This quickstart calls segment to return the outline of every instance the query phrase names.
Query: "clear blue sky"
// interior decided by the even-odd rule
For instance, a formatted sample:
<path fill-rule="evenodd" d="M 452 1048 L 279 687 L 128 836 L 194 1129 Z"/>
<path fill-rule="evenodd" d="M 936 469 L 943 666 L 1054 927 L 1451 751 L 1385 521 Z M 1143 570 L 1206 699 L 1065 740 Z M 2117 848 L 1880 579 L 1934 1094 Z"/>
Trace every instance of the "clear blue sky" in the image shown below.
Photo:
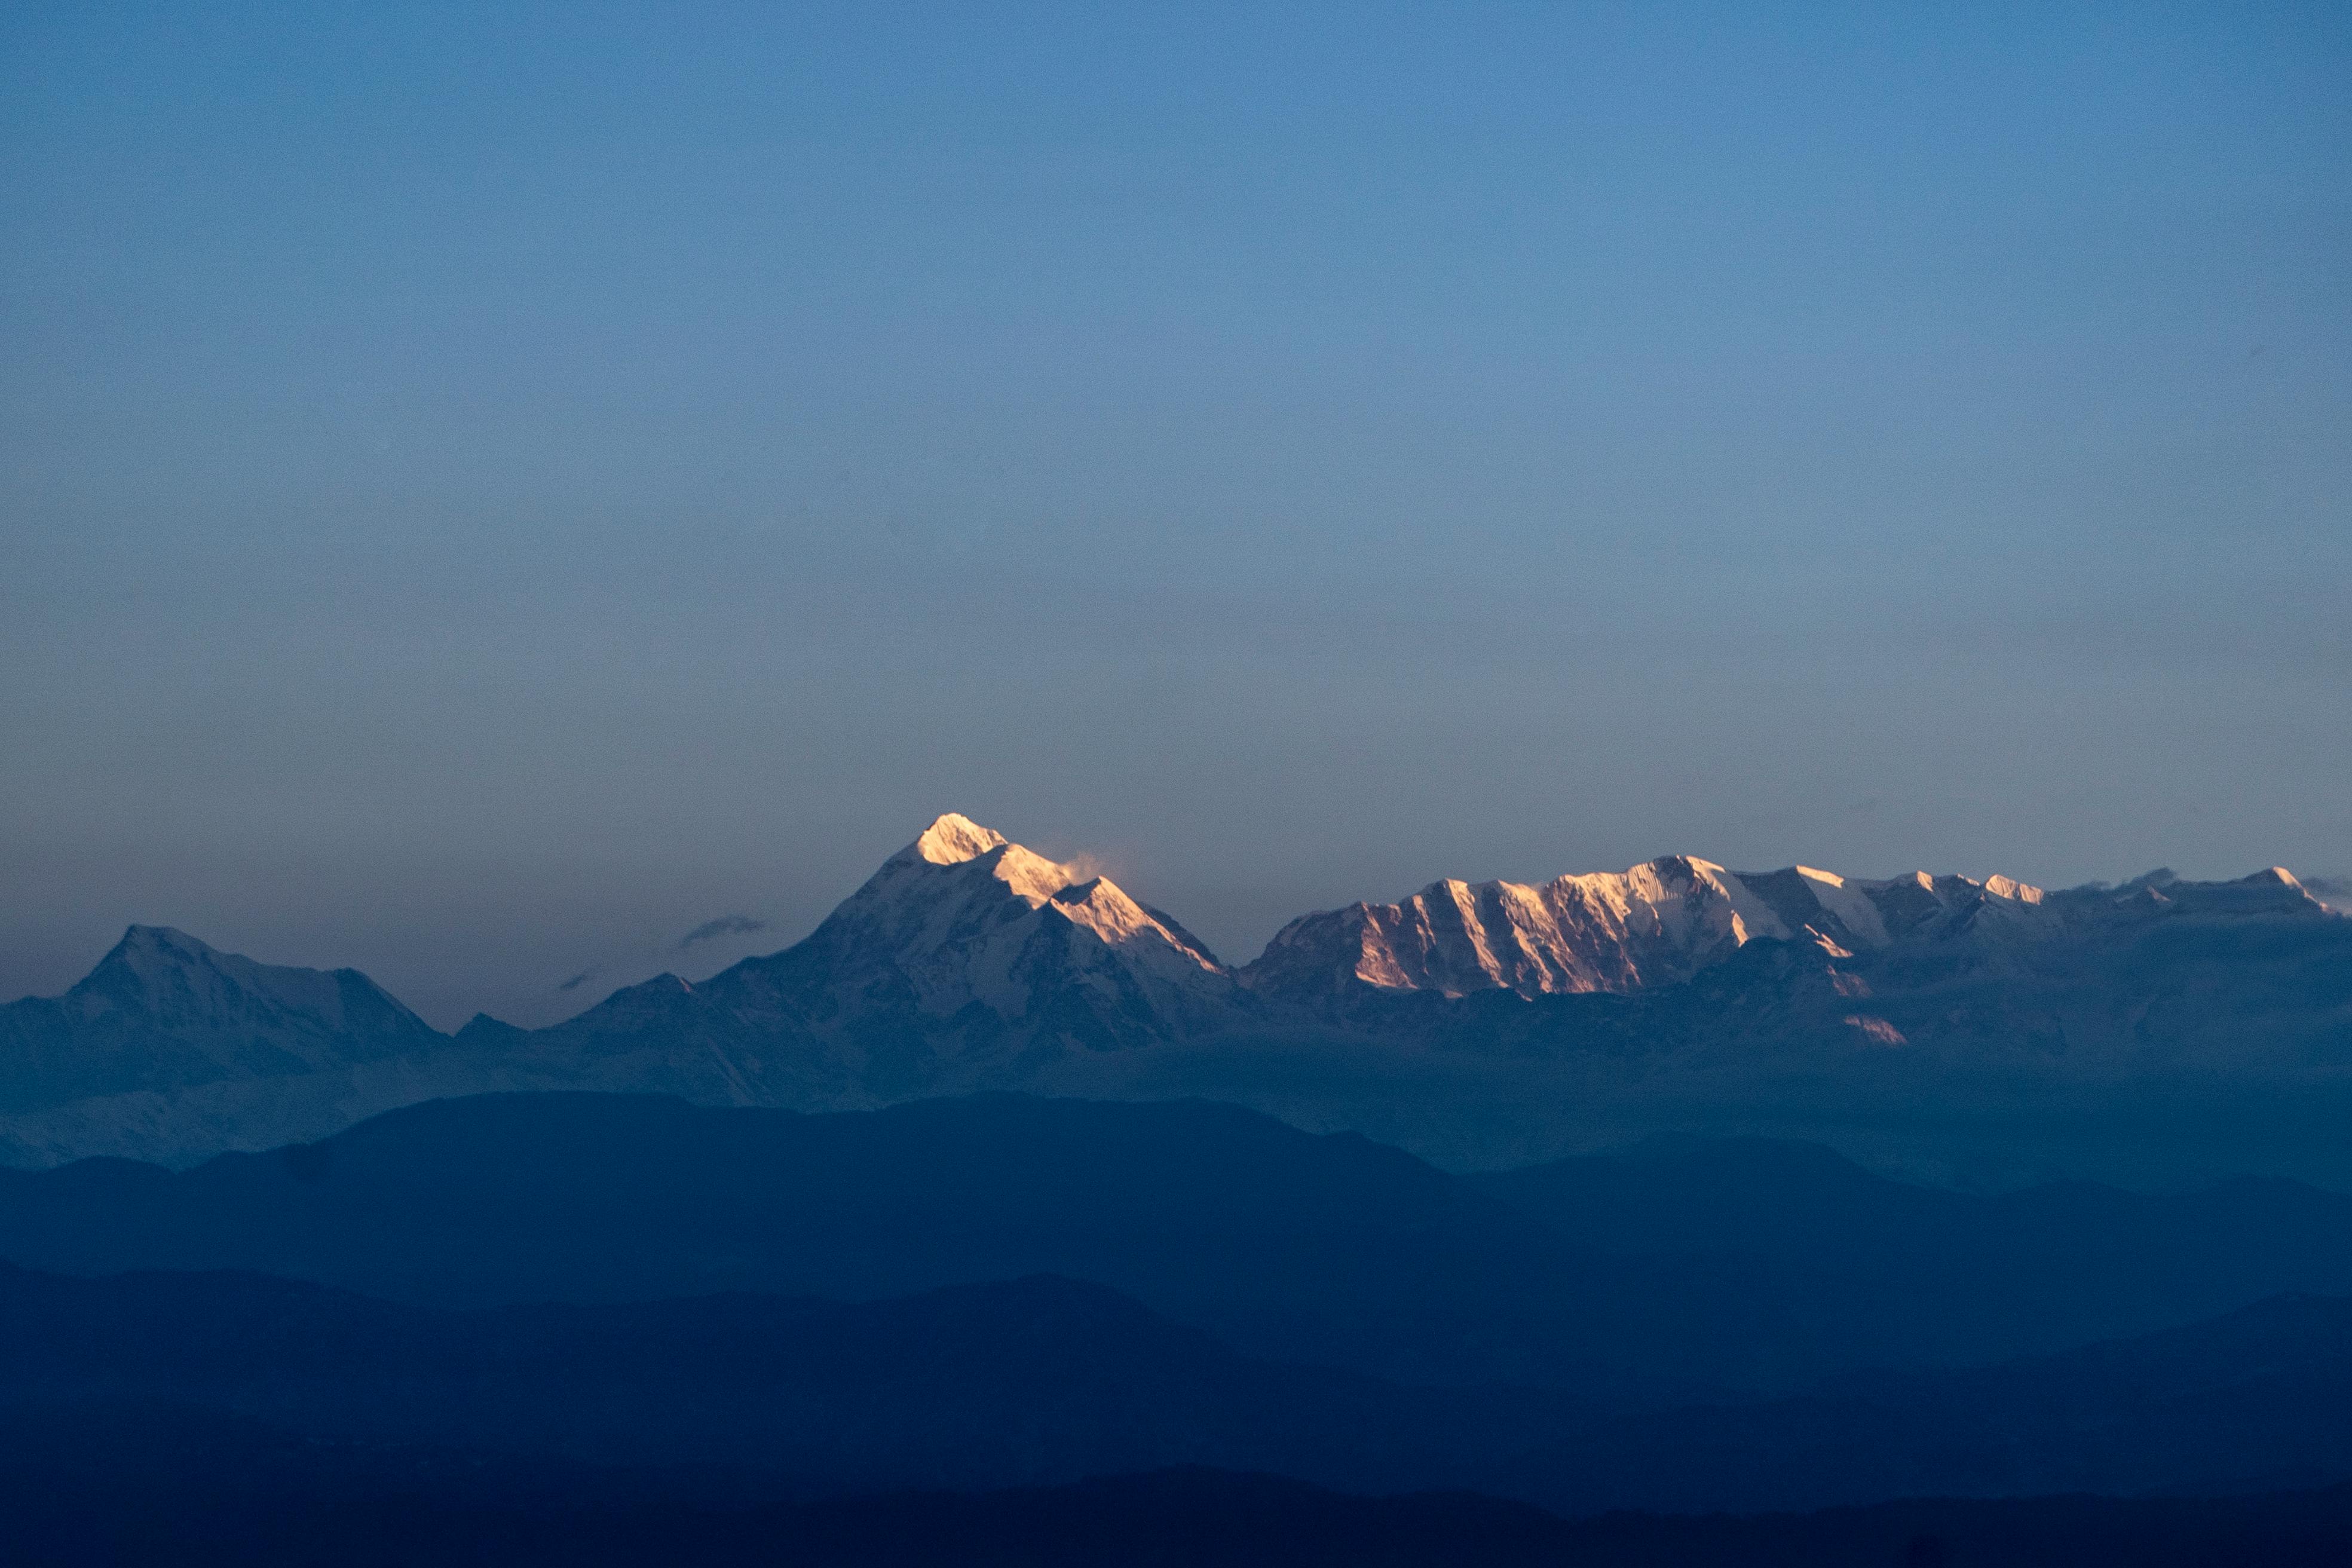
<path fill-rule="evenodd" d="M 2031 879 L 2352 868 L 2352 12 L 2329 5 L 892 7 L 12 5 L 0 38 L 0 995 L 62 988 L 134 919 L 284 962 L 359 963 L 446 1026 L 480 1005 L 535 1023 L 649 965 L 692 926 L 730 913 L 771 925 L 678 956 L 687 973 L 793 939 L 937 810 L 959 808 L 1048 852 L 1087 850 L 1238 960 L 1292 913 L 1454 875 L 1534 878 L 1685 850 L 1738 865 L 2004 871 Z"/>

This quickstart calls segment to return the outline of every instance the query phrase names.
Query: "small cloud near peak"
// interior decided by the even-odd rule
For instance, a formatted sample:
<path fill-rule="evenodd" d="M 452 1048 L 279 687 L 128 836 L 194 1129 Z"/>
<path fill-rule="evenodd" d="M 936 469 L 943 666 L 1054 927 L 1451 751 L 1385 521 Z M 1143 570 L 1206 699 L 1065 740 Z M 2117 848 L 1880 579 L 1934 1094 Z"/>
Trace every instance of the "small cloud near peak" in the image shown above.
<path fill-rule="evenodd" d="M 677 944 L 677 951 L 684 951 L 701 942 L 727 936 L 751 934 L 768 930 L 768 921 L 743 914 L 730 914 L 706 921 L 688 932 Z"/>

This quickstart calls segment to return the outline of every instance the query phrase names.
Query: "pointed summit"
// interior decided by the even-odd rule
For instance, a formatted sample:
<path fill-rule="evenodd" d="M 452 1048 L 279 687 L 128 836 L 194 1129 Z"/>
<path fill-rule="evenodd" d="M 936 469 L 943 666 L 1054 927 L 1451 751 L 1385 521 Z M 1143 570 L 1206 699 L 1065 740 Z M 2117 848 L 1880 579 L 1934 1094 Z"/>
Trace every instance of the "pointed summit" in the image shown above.
<path fill-rule="evenodd" d="M 247 1028 L 280 1025 L 331 1033 L 353 1028 L 430 1037 L 435 1032 L 365 975 L 350 968 L 327 971 L 262 963 L 240 954 L 224 952 L 173 927 L 132 925 L 95 967 L 60 1000 L 86 1021 L 113 1014 L 169 1029 Z"/>
<path fill-rule="evenodd" d="M 347 1067 L 431 1048 L 445 1038 L 356 969 L 327 971 L 267 964 L 221 951 L 170 927 L 132 925 L 82 981 L 57 998 L 28 998 L 0 1008 L 0 1056 L 12 1068 L 0 1089 L 0 1110 L 24 1110 L 95 1096 L 178 1089 L 215 1081 L 272 1078 Z"/>
<path fill-rule="evenodd" d="M 935 818 L 909 847 L 907 853 L 935 865 L 953 865 L 975 859 L 1009 844 L 1007 838 L 960 814 L 949 812 Z"/>
<path fill-rule="evenodd" d="M 224 959 L 243 963 L 173 927 L 132 924 L 75 988 L 76 992 L 138 990 L 151 988 L 177 970 L 219 968 Z"/>
<path fill-rule="evenodd" d="M 1181 986 L 1187 977 L 1223 976 L 1223 966 L 1192 939 L 1086 866 L 1055 862 L 957 813 L 937 817 L 914 842 L 891 858 L 814 932 L 809 943 L 836 952 L 836 963 L 855 969 L 885 963 L 910 982 L 927 1011 L 950 1014 L 975 1000 L 1011 1019 L 1026 1009 L 1030 973 L 1039 960 L 1028 944 L 1041 931 L 1052 945 L 1078 942 L 1066 957 L 1083 970 L 1108 968 Z"/>

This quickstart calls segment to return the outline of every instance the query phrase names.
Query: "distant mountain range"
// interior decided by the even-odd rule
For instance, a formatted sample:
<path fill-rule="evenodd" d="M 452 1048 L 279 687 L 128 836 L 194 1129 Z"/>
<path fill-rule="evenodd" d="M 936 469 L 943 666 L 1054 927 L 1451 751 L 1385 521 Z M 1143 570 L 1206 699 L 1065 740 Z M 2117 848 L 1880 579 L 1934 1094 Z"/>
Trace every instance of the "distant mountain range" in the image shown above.
<path fill-rule="evenodd" d="M 708 1103 L 835 1109 L 994 1088 L 1118 1094 L 1198 1092 L 1264 1105 L 1315 1125 L 1358 1125 L 1474 1162 L 1597 1140 L 1602 1109 L 1675 1085 L 1715 1106 L 1773 1104 L 1759 1079 L 1802 1082 L 1809 1114 L 1835 1121 L 1846 1092 L 1905 1098 L 1927 1080 L 2055 1088 L 2217 1079 L 2231 1083 L 2352 1081 L 2352 926 L 2277 868 L 2230 883 L 2187 883 L 2159 872 L 2122 887 L 2045 891 L 2002 877 L 1853 879 L 1806 868 L 1742 874 L 1689 857 L 1541 884 L 1441 882 L 1393 905 L 1360 904 L 1293 921 L 1251 964 L 1228 967 L 1173 918 L 1082 868 L 1053 862 L 952 814 L 932 823 L 800 943 L 692 984 L 668 974 L 620 991 L 562 1025 L 528 1032 L 479 1016 L 452 1037 L 432 1030 L 362 974 L 268 967 L 162 928 L 137 927 L 67 994 L 0 1006 L 0 1159 L 29 1165 L 102 1152 L 174 1162 L 318 1136 L 378 1110 L 435 1096 L 499 1089 L 579 1088 L 674 1093 Z M 1538 1134 L 1511 1115 L 1539 1101 L 1561 1111 Z"/>

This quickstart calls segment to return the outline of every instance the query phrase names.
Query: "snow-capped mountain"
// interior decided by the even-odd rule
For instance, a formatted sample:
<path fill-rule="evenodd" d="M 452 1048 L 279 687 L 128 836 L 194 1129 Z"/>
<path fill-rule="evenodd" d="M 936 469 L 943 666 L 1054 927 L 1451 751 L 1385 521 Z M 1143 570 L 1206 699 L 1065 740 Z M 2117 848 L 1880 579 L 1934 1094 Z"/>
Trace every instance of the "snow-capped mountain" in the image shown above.
<path fill-rule="evenodd" d="M 2228 882 L 2188 882 L 2159 871 L 2124 885 L 2046 890 L 2003 877 L 1914 876 L 1863 880 L 1806 868 L 1736 874 L 1710 862 L 1676 857 L 1613 875 L 1564 877 L 1544 885 L 1441 883 L 1394 905 L 1360 904 L 1294 921 L 1239 977 L 1265 1004 L 1370 1038 L 1411 1040 L 1563 1061 L 1612 1059 L 1719 1077 L 1791 1070 L 1836 1074 L 1850 1055 L 1900 1053 L 1916 1066 L 1870 1069 L 2084 1084 L 2189 1072 L 2243 1081 L 2352 1068 L 2352 927 L 2278 867 Z"/>
<path fill-rule="evenodd" d="M 2094 887 L 2053 892 L 2000 875 L 1982 879 L 1920 872 L 1888 879 L 1854 879 L 1805 866 L 1742 874 L 1695 857 L 1667 857 L 1618 873 L 1569 874 L 1542 884 L 1444 880 L 1394 904 L 1360 903 L 1293 920 L 1239 976 L 1259 994 L 1323 1005 L 1362 992 L 1431 992 L 1449 998 L 1503 989 L 1525 996 L 1601 992 L 1624 994 L 1686 982 L 1758 939 L 1804 944 L 1834 958 L 1965 940 L 1988 957 L 2007 946 L 2053 941 L 2177 907 L 2326 914 L 2285 869 L 2274 868 L 2230 884 L 2187 884 L 2160 872 L 2117 890 Z"/>
<path fill-rule="evenodd" d="M 977 1008 L 1007 1023 L 1053 1016 L 1075 1031 L 1071 1043 L 1107 1044 L 1120 1037 L 1181 1032 L 1224 1020 L 1234 1000 L 1234 985 L 1215 956 L 1172 919 L 1137 901 L 1110 879 L 1044 858 L 959 814 L 938 817 L 793 951 L 797 967 L 824 973 L 835 991 L 831 1011 L 878 1005 L 894 1011 L 909 1005 L 924 1018 L 950 1019 Z"/>
<path fill-rule="evenodd" d="M 1002 1084 L 1069 1052 L 1127 1048 L 1228 1027 L 1245 1015 L 1250 1001 L 1217 958 L 1172 919 L 1138 901 L 1107 878 L 1050 860 L 958 814 L 947 814 L 889 858 L 804 941 L 773 955 L 746 960 L 697 985 L 667 975 L 627 990 L 543 1036 L 551 1041 L 621 1042 L 659 1032 L 698 1042 L 742 1082 L 746 1097 L 781 1091 L 844 1103 L 889 1094 Z"/>
<path fill-rule="evenodd" d="M 26 1110 L 92 1096 L 182 1089 L 212 1081 L 298 1075 L 393 1057 L 436 1044 L 443 1037 L 368 977 L 352 968 L 326 971 L 271 965 L 222 952 L 171 928 L 133 925 L 85 978 L 58 998 L 26 998 L 0 1008 L 0 1110 Z"/>
<path fill-rule="evenodd" d="M 1621 873 L 1570 874 L 1545 883 L 1441 881 L 1395 904 L 1359 903 L 1299 918 L 1284 928 L 1241 977 L 1257 991 L 1303 999 L 1333 996 L 1357 987 L 1434 992 L 1450 997 L 1499 988 L 1528 996 L 1598 992 L 1622 993 L 1684 982 L 1756 939 L 1811 942 L 1840 957 L 1984 916 L 2029 918 L 2045 900 L 2043 890 L 1997 875 L 1981 883 L 1958 875 L 1864 881 L 1802 866 L 1765 873 L 1734 873 L 1711 861 L 1679 856 L 1651 860 Z"/>

